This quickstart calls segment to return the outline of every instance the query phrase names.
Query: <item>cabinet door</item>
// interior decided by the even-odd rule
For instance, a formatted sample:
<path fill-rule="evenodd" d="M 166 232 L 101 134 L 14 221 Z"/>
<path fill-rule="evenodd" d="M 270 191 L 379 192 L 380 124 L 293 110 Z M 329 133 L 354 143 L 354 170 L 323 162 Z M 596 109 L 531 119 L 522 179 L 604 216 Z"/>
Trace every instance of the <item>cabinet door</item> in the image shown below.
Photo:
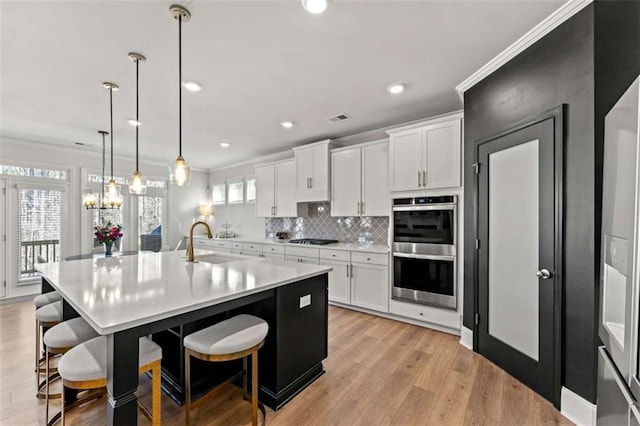
<path fill-rule="evenodd" d="M 294 194 L 295 184 L 294 180 L 295 176 L 295 169 L 294 162 L 275 164 L 275 216 L 280 217 L 297 217 L 297 205 L 294 199 Z"/>
<path fill-rule="evenodd" d="M 361 151 L 358 147 L 350 150 L 334 152 L 331 153 L 331 183 L 332 187 L 331 194 L 331 216 L 357 216 L 359 213 L 358 204 L 361 200 Z"/>
<path fill-rule="evenodd" d="M 329 149 L 328 145 L 320 145 L 312 148 L 312 159 L 311 190 L 315 193 L 314 198 L 318 198 L 318 201 L 329 200 L 329 154 Z"/>
<path fill-rule="evenodd" d="M 461 122 L 459 119 L 454 121 L 432 125 L 424 128 L 425 145 L 426 153 L 426 188 L 437 188 L 456 187 L 460 186 L 461 158 Z"/>
<path fill-rule="evenodd" d="M 401 190 L 421 189 L 422 177 L 417 175 L 424 169 L 423 136 L 422 128 L 403 131 L 390 135 L 390 190 L 394 191 Z"/>
<path fill-rule="evenodd" d="M 388 312 L 389 292 L 389 286 L 388 267 L 384 266 L 352 263 L 351 293 L 351 304 L 353 305 L 384 312 Z"/>
<path fill-rule="evenodd" d="M 362 194 L 363 210 L 361 213 L 365 216 L 389 216 L 390 210 L 390 201 L 388 183 L 389 153 L 389 143 L 382 144 L 362 147 Z"/>
<path fill-rule="evenodd" d="M 271 217 L 273 213 L 272 207 L 274 207 L 275 170 L 273 165 L 257 168 L 256 169 L 256 189 L 255 212 L 255 217 Z"/>
<path fill-rule="evenodd" d="M 295 188 L 297 192 L 306 193 L 309 189 L 309 180 L 313 174 L 313 148 L 295 150 L 295 180 L 296 186 Z"/>
<path fill-rule="evenodd" d="M 329 300 L 346 304 L 351 304 L 350 271 L 350 266 L 349 262 L 337 261 L 321 260 L 320 265 L 333 267 L 333 269 L 328 275 L 328 286 Z"/>

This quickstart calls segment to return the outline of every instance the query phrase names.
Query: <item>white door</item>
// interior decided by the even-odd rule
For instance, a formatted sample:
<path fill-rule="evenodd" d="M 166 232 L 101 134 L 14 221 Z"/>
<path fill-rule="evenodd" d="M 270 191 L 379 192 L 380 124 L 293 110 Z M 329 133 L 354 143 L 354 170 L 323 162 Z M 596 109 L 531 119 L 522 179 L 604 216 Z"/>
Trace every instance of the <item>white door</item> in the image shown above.
<path fill-rule="evenodd" d="M 309 148 L 295 151 L 295 160 L 296 170 L 295 175 L 296 191 L 303 193 L 309 191 L 310 179 L 313 175 L 313 148 Z"/>
<path fill-rule="evenodd" d="M 280 217 L 297 217 L 297 204 L 294 200 L 294 196 L 295 184 L 294 180 L 295 174 L 295 166 L 293 161 L 275 165 L 275 204 L 274 215 Z"/>
<path fill-rule="evenodd" d="M 7 296 L 6 295 L 6 284 L 7 280 L 6 273 L 7 251 L 6 232 L 7 220 L 8 216 L 6 208 L 7 208 L 6 197 L 6 180 L 0 178 L 0 246 L 2 255 L 0 255 L 0 298 Z"/>
<path fill-rule="evenodd" d="M 423 135 L 422 128 L 418 128 L 399 132 L 390 136 L 390 167 L 392 172 L 391 176 L 390 185 L 392 191 L 416 189 L 421 189 L 422 173 L 424 163 L 423 158 Z"/>
<path fill-rule="evenodd" d="M 274 166 L 269 166 L 256 168 L 256 189 L 255 212 L 255 217 L 270 217 L 273 215 L 274 199 L 275 177 Z"/>
<path fill-rule="evenodd" d="M 331 181 L 332 188 L 331 193 L 331 216 L 343 217 L 346 216 L 356 216 L 360 213 L 359 204 L 361 201 L 361 150 L 358 148 L 348 150 L 335 152 L 331 152 L 331 172 L 332 176 Z"/>
<path fill-rule="evenodd" d="M 361 180 L 362 202 L 363 202 L 361 214 L 365 216 L 388 216 L 390 212 L 390 203 L 388 191 L 389 146 L 387 142 L 382 144 L 369 146 L 362 148 L 362 176 Z"/>
<path fill-rule="evenodd" d="M 424 134 L 426 154 L 426 188 L 438 188 L 455 187 L 460 186 L 461 154 L 461 122 L 459 119 L 451 122 L 437 124 L 424 128 Z"/>
<path fill-rule="evenodd" d="M 320 265 L 333 267 L 333 270 L 328 273 L 328 300 L 348 304 L 352 303 L 351 302 L 350 273 L 350 262 L 337 261 L 321 260 Z"/>
<path fill-rule="evenodd" d="M 389 293 L 388 270 L 387 266 L 352 263 L 351 294 L 351 304 L 366 308 L 384 312 L 388 312 Z"/>

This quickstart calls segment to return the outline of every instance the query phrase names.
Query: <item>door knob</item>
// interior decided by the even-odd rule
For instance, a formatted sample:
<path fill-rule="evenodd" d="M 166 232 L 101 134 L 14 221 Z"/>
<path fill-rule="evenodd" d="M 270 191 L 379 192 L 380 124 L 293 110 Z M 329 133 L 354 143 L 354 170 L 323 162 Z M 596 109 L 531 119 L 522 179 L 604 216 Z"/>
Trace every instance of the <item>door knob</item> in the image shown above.
<path fill-rule="evenodd" d="M 545 280 L 551 278 L 553 274 L 548 270 L 546 269 L 541 269 L 536 272 L 536 275 L 538 278 L 545 279 Z"/>

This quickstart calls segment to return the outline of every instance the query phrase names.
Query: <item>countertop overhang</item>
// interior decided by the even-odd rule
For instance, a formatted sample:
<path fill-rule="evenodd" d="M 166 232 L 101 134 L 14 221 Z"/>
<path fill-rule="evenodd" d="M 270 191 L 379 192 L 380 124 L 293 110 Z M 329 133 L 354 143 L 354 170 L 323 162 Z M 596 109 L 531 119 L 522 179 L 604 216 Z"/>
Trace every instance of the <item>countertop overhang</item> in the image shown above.
<path fill-rule="evenodd" d="M 195 257 L 202 260 L 195 263 L 187 263 L 184 251 L 176 252 L 141 253 L 136 255 L 89 259 L 36 265 L 38 270 L 56 290 L 60 292 L 68 303 L 101 334 L 109 334 L 198 309 L 222 303 L 330 272 L 332 267 L 280 261 L 229 254 L 221 254 L 206 250 L 195 249 Z"/>

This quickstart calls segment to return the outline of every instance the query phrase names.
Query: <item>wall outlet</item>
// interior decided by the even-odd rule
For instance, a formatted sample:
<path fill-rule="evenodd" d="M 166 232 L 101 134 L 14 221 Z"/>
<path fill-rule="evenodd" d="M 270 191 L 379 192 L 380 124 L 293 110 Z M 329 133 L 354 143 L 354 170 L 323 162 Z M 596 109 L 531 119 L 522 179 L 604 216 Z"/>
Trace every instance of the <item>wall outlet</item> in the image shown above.
<path fill-rule="evenodd" d="M 302 308 L 303 308 L 310 305 L 311 303 L 311 294 L 310 294 L 300 297 L 299 307 Z"/>

